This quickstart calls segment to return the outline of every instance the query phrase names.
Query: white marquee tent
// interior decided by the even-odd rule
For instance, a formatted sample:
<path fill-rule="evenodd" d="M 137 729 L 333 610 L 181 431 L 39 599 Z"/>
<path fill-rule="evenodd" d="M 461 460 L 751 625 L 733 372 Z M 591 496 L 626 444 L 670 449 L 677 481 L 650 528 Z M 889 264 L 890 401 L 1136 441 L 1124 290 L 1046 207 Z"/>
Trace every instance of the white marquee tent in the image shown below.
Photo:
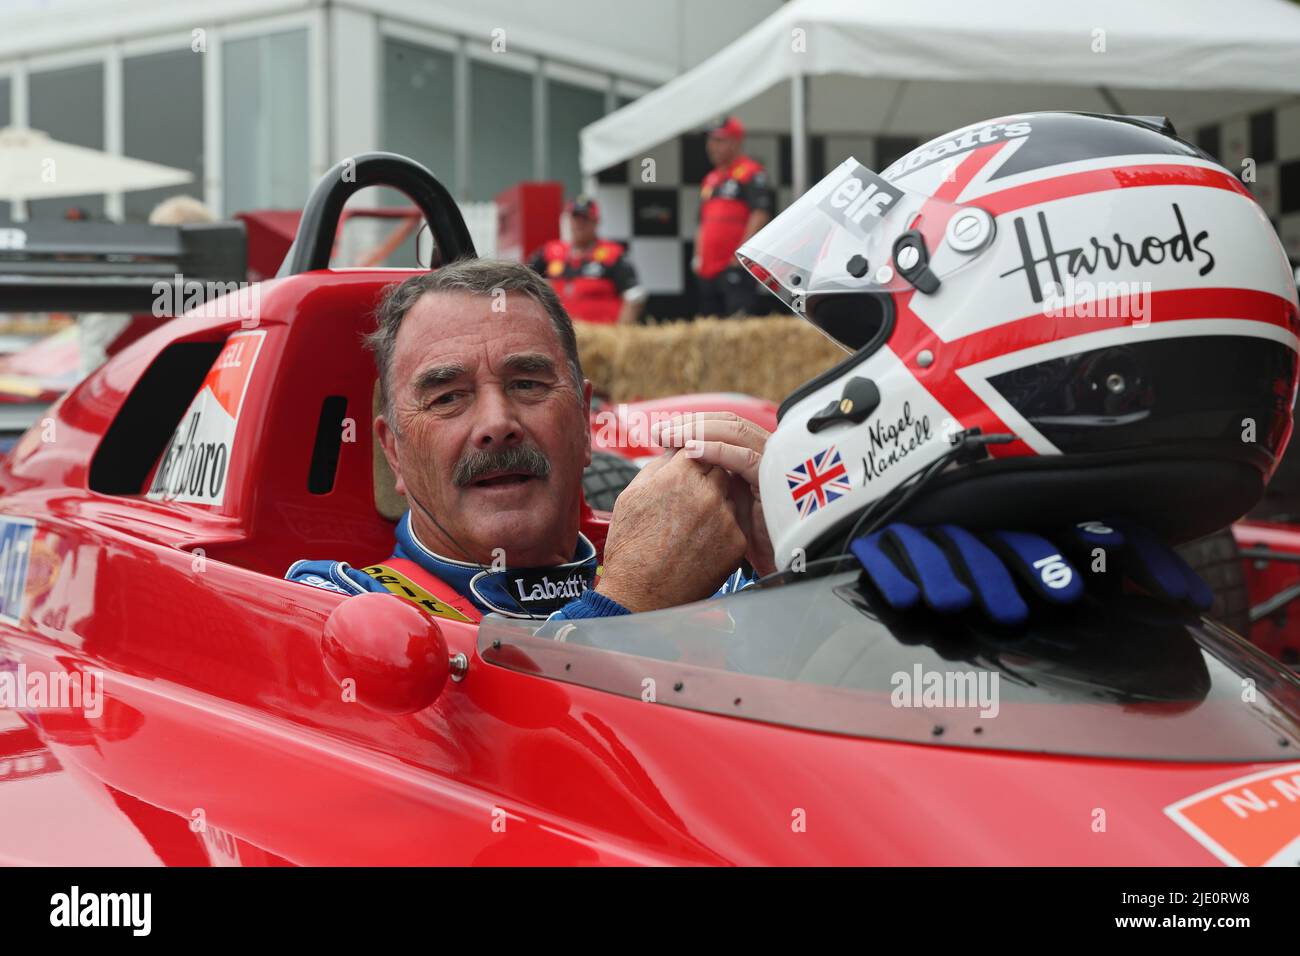
<path fill-rule="evenodd" d="M 793 169 L 796 192 L 807 186 L 806 145 L 809 131 L 906 135 L 933 134 L 995 115 L 1034 109 L 1066 109 L 1170 116 L 1181 130 L 1275 103 L 1285 94 L 1300 94 L 1300 7 L 1283 0 L 942 0 L 794 0 L 706 61 L 631 104 L 586 127 L 581 134 L 581 164 L 589 175 L 733 110 L 753 125 L 790 129 L 794 138 Z"/>

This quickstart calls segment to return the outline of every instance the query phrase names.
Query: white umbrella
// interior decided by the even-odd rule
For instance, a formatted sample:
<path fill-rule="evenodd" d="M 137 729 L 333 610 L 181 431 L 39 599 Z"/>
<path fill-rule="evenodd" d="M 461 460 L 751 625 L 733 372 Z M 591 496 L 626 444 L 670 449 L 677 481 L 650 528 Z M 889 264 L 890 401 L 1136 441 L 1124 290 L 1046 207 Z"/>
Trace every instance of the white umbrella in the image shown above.
<path fill-rule="evenodd" d="M 141 190 L 190 183 L 194 177 L 190 172 L 150 162 L 116 155 L 51 139 L 47 134 L 38 130 L 16 127 L 0 128 L 0 200 L 13 202 L 46 198 Z"/>

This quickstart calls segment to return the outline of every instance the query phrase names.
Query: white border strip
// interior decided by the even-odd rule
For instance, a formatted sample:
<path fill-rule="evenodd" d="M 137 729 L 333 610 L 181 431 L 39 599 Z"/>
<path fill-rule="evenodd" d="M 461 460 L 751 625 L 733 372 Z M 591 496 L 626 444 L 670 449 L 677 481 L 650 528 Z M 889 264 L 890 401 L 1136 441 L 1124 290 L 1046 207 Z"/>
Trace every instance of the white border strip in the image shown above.
<path fill-rule="evenodd" d="M 1182 813 L 1183 808 L 1194 803 L 1200 803 L 1216 795 L 1240 788 L 1255 781 L 1279 776 L 1292 772 L 1300 772 L 1300 763 L 1280 766 L 1243 777 L 1233 779 L 1195 793 L 1165 807 L 1163 811 L 1170 819 L 1226 865 L 1240 867 L 1245 865 Z"/>

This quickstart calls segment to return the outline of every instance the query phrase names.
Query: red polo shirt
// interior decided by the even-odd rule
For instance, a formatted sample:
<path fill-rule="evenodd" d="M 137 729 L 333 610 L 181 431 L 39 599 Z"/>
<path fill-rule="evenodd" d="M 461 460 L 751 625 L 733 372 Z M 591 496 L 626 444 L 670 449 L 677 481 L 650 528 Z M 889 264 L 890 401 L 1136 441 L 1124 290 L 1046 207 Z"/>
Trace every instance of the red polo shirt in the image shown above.
<path fill-rule="evenodd" d="M 742 156 L 726 167 L 712 169 L 702 182 L 699 226 L 696 243 L 696 252 L 699 258 L 698 274 L 704 278 L 712 278 L 734 263 L 734 255 L 741 242 L 752 210 L 761 210 L 771 214 L 775 205 L 774 194 L 763 166 L 752 158 Z"/>

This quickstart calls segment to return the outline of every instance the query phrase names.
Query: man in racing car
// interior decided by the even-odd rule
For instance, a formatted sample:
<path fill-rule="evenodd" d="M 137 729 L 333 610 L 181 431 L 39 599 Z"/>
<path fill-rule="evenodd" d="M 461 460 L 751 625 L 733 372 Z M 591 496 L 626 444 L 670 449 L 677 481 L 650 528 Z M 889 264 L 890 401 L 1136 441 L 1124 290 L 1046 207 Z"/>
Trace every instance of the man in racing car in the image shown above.
<path fill-rule="evenodd" d="M 646 297 L 645 289 L 638 282 L 637 275 L 622 246 L 615 242 L 599 239 L 597 235 L 599 209 L 595 200 L 585 196 L 579 196 L 566 205 L 571 241 L 553 240 L 543 245 L 530 260 L 530 266 L 549 280 L 571 318 L 596 323 L 635 324 L 640 316 Z"/>
<path fill-rule="evenodd" d="M 378 311 L 378 327 L 367 340 L 376 357 L 384 407 L 374 423 L 377 439 L 411 508 L 399 522 L 393 558 L 365 571 L 334 561 L 296 561 L 286 575 L 293 580 L 350 594 L 393 589 L 386 585 L 403 578 L 404 593 L 432 595 L 432 606 L 471 620 L 492 611 L 518 617 L 572 619 L 657 609 L 704 598 L 741 584 L 737 568 L 745 556 L 760 574 L 774 567 L 755 487 L 766 431 L 727 413 L 702 413 L 664 429 L 659 444 L 673 450 L 647 465 L 619 498 L 609 530 L 598 584 L 596 548 L 580 531 L 581 475 L 591 458 L 588 412 L 592 385 L 582 375 L 572 323 L 549 283 L 522 263 L 467 259 L 411 278 L 389 290 Z"/>

